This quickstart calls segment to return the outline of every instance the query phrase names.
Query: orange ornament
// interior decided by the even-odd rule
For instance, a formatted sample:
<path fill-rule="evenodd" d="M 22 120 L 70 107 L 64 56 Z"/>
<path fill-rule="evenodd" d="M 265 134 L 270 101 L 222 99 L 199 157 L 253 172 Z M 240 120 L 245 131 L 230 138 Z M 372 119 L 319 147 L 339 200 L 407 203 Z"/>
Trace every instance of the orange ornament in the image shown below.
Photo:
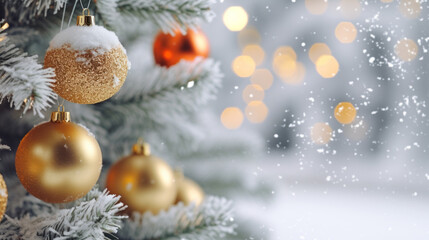
<path fill-rule="evenodd" d="M 175 31 L 175 35 L 173 36 L 167 33 L 160 32 L 156 37 L 154 42 L 153 49 L 155 61 L 158 65 L 169 67 L 174 65 L 183 59 L 189 61 L 193 61 L 196 57 L 200 56 L 204 58 L 208 57 L 210 49 L 209 42 L 207 38 L 204 33 L 200 31 L 195 31 L 188 28 L 186 35 L 182 35 L 182 33 L 178 30 Z"/>

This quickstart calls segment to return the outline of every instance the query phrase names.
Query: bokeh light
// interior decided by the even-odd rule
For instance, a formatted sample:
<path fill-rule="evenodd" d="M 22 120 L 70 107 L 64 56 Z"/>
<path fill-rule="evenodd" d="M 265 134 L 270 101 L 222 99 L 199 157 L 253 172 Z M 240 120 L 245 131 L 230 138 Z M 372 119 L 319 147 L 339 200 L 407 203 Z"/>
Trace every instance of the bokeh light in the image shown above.
<path fill-rule="evenodd" d="M 342 43 L 352 43 L 355 39 L 357 35 L 357 30 L 353 23 L 349 22 L 340 22 L 337 26 L 335 30 L 335 35 L 338 40 Z"/>
<path fill-rule="evenodd" d="M 246 55 L 252 57 L 252 58 L 257 66 L 261 64 L 262 64 L 263 61 L 265 57 L 265 53 L 263 49 L 258 45 L 254 44 L 250 44 L 252 45 L 247 45 L 243 50 L 242 55 Z"/>
<path fill-rule="evenodd" d="M 294 60 L 298 59 L 296 53 L 292 47 L 288 46 L 282 46 L 278 48 L 277 48 L 274 54 L 274 60 L 277 57 L 282 56 L 286 56 L 290 57 Z"/>
<path fill-rule="evenodd" d="M 364 139 L 367 134 L 368 128 L 364 121 L 363 120 L 359 120 L 359 122 L 355 124 L 350 124 L 345 126 L 344 129 L 345 136 L 349 139 L 356 141 L 359 141 Z"/>
<path fill-rule="evenodd" d="M 1 30 L 5 30 L 9 28 L 9 24 L 7 22 L 3 24 L 0 28 Z"/>
<path fill-rule="evenodd" d="M 330 55 L 323 55 L 317 60 L 316 65 L 317 72 L 324 78 L 331 78 L 335 77 L 339 70 L 339 64 L 335 57 L 334 57 Z"/>
<path fill-rule="evenodd" d="M 263 101 L 265 93 L 263 88 L 260 86 L 256 84 L 251 84 L 247 86 L 244 89 L 242 94 L 243 100 L 247 103 L 249 103 L 253 101 Z"/>
<path fill-rule="evenodd" d="M 240 77 L 249 77 L 254 73 L 255 69 L 255 63 L 253 59 L 251 57 L 247 56 L 239 56 L 234 59 L 232 66 L 234 73 Z"/>
<path fill-rule="evenodd" d="M 229 108 L 225 108 L 221 115 L 221 121 L 224 127 L 228 129 L 236 129 L 240 127 L 241 126 L 244 119 L 243 113 L 242 112 L 239 108 L 233 107 L 227 107 Z"/>
<path fill-rule="evenodd" d="M 296 70 L 296 62 L 293 58 L 288 55 L 282 55 L 274 57 L 273 62 L 273 69 L 276 74 L 281 78 L 285 78 L 292 77 L 294 74 Z"/>
<path fill-rule="evenodd" d="M 319 15 L 323 14 L 326 10 L 328 6 L 328 1 L 326 0 L 305 0 L 305 4 L 307 11 L 314 15 Z"/>
<path fill-rule="evenodd" d="M 309 57 L 311 61 L 315 64 L 316 64 L 317 60 L 323 55 L 331 55 L 331 51 L 329 47 L 324 43 L 316 43 L 314 44 L 313 44 L 309 51 Z"/>
<path fill-rule="evenodd" d="M 304 64 L 300 62 L 296 62 L 296 69 L 292 76 L 283 78 L 281 78 L 283 81 L 284 82 L 291 85 L 297 85 L 301 83 L 305 77 L 306 72 Z"/>
<path fill-rule="evenodd" d="M 314 143 L 317 144 L 321 145 L 329 143 L 331 141 L 332 133 L 333 132 L 331 127 L 330 127 L 328 123 L 322 122 L 321 122 L 314 124 L 311 128 L 311 138 Z"/>
<path fill-rule="evenodd" d="M 419 1 L 415 0 L 401 0 L 399 5 L 399 9 L 402 15 L 407 18 L 413 19 L 418 18 L 421 12 L 421 5 Z"/>
<path fill-rule="evenodd" d="M 340 9 L 342 16 L 349 19 L 353 19 L 358 17 L 360 15 L 361 11 L 361 7 L 360 0 L 341 0 L 340 5 Z"/>
<path fill-rule="evenodd" d="M 231 31 L 240 31 L 247 25 L 248 21 L 248 15 L 246 11 L 240 6 L 234 6 L 227 8 L 223 15 L 223 21 L 226 27 Z"/>
<path fill-rule="evenodd" d="M 381 2 L 386 3 L 390 3 L 394 0 L 381 0 Z"/>
<path fill-rule="evenodd" d="M 271 86 L 273 82 L 273 76 L 269 69 L 256 69 L 251 78 L 250 77 L 250 81 L 254 84 L 258 85 L 264 89 L 265 90 L 269 89 Z"/>
<path fill-rule="evenodd" d="M 349 124 L 353 122 L 356 116 L 356 110 L 354 106 L 349 102 L 340 102 L 336 107 L 334 111 L 334 115 L 338 122 L 344 124 Z"/>
<path fill-rule="evenodd" d="M 266 118 L 268 114 L 268 109 L 264 103 L 260 101 L 252 101 L 246 106 L 245 113 L 246 116 L 250 123 L 262 123 Z"/>
<path fill-rule="evenodd" d="M 412 61 L 418 54 L 418 47 L 416 43 L 411 39 L 408 39 L 406 38 L 401 40 L 395 45 L 395 49 L 394 49 L 397 56 L 403 61 Z"/>
<path fill-rule="evenodd" d="M 248 45 L 253 44 L 259 44 L 261 41 L 261 37 L 258 30 L 254 27 L 252 26 L 248 26 L 238 33 L 238 41 L 239 45 L 243 48 Z"/>

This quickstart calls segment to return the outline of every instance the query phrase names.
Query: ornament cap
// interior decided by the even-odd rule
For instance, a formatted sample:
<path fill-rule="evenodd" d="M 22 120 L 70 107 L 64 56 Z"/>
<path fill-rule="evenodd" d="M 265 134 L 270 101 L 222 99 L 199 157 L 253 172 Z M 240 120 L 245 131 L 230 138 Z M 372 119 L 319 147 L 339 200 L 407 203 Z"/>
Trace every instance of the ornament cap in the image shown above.
<path fill-rule="evenodd" d="M 58 106 L 58 111 L 54 112 L 51 113 L 51 122 L 57 123 L 64 122 L 69 122 L 71 121 L 71 117 L 70 112 L 65 112 L 65 107 L 63 105 L 59 105 L 61 106 Z M 61 109 L 62 107 L 62 111 Z"/>
<path fill-rule="evenodd" d="M 133 145 L 132 152 L 133 154 L 140 155 L 149 156 L 151 153 L 150 149 L 150 145 L 142 140 L 143 139 L 139 139 L 137 143 Z"/>
<path fill-rule="evenodd" d="M 94 16 L 90 15 L 90 10 L 88 8 L 84 8 L 82 11 L 82 15 L 77 16 L 77 26 L 91 26 L 95 25 L 95 20 Z M 87 11 L 87 15 L 85 15 L 85 11 Z"/>

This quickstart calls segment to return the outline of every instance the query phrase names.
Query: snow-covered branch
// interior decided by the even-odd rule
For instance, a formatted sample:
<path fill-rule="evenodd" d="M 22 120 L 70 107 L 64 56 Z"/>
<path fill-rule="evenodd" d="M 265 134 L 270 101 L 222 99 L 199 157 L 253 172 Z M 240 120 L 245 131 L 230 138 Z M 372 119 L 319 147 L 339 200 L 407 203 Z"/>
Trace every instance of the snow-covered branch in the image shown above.
<path fill-rule="evenodd" d="M 53 239 L 57 240 L 74 239 L 105 239 L 107 235 L 116 233 L 124 216 L 118 216 L 117 213 L 124 210 L 125 206 L 118 201 L 120 197 L 108 194 L 106 190 L 102 192 L 96 189 L 92 189 L 84 198 L 77 202 L 75 206 L 69 209 L 60 209 L 56 207 L 29 196 L 25 198 L 20 207 L 30 209 L 21 209 L 21 212 L 27 212 L 24 216 L 19 219 L 13 218 L 7 216 L 0 226 L 0 239 Z M 39 211 L 30 208 L 43 208 L 45 211 Z M 30 214 L 36 211 L 38 215 Z"/>
<path fill-rule="evenodd" d="M 124 143 L 130 143 L 128 147 L 140 137 L 144 137 L 149 142 L 153 144 L 165 143 L 168 148 L 185 151 L 194 148 L 196 143 L 200 142 L 205 136 L 200 124 L 196 123 L 193 115 L 198 111 L 210 100 L 214 99 L 221 84 L 222 75 L 218 63 L 210 59 L 206 60 L 199 59 L 193 62 L 184 61 L 169 69 L 157 67 L 147 71 L 143 76 L 148 76 L 147 79 L 131 79 L 121 90 L 124 94 L 120 93 L 112 100 L 105 103 L 101 109 L 105 118 L 109 118 L 109 125 L 110 141 Z M 136 80 L 141 80 L 140 84 L 132 84 Z M 184 146 L 178 147 L 181 142 Z"/>
<path fill-rule="evenodd" d="M 196 27 L 199 20 L 211 21 L 215 14 L 209 7 L 216 1 L 212 0 L 195 0 L 191 1 L 187 0 L 153 0 L 149 1 L 145 0 L 106 0 L 104 1 L 98 1 L 97 6 L 102 16 L 106 21 L 107 25 L 114 27 L 118 22 L 118 13 L 128 20 L 137 21 L 151 21 L 164 31 L 167 32 L 173 33 L 175 29 L 180 29 L 184 32 L 187 27 Z"/>
<path fill-rule="evenodd" d="M 141 240 L 150 239 L 178 239 L 201 240 L 210 240 L 222 238 L 229 234 L 234 234 L 234 230 L 236 226 L 233 219 L 232 208 L 232 202 L 223 198 L 208 196 L 199 208 L 192 205 L 184 206 L 182 202 L 174 206 L 165 212 L 162 212 L 155 216 L 150 213 L 141 214 L 135 213 L 132 219 L 126 219 L 121 230 L 118 234 L 120 238 L 124 240 L 129 239 L 137 239 Z"/>
<path fill-rule="evenodd" d="M 0 102 L 4 100 L 5 98 L 9 100 L 11 106 L 18 110 L 22 108 L 24 113 L 31 108 L 33 108 L 33 112 L 41 117 L 43 117 L 42 111 L 46 110 L 53 103 L 57 96 L 51 89 L 52 84 L 55 80 L 53 79 L 55 75 L 53 69 L 45 69 L 37 61 L 37 56 L 30 57 L 25 53 L 18 49 L 9 40 L 6 33 L 4 33 L 0 29 Z"/>
<path fill-rule="evenodd" d="M 1 0 L 0 2 L 4 4 L 4 8 L 7 12 L 7 15 L 11 15 L 8 20 L 11 21 L 16 21 L 22 24 L 27 24 L 31 22 L 36 18 L 40 16 L 46 17 L 49 10 L 52 10 L 54 14 L 58 13 L 60 9 L 64 7 L 67 1 L 68 0 L 7 0 Z"/>

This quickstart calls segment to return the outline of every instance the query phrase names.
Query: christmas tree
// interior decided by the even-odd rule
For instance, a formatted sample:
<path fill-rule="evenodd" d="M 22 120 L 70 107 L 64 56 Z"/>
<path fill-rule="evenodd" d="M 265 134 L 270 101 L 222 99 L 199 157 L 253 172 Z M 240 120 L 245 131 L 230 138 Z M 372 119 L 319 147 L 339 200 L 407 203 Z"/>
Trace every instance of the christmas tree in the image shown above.
<path fill-rule="evenodd" d="M 249 133 L 232 134 L 214 126 L 213 114 L 205 109 L 210 100 L 215 99 L 223 77 L 218 61 L 206 57 L 209 49 L 195 50 L 189 57 L 188 49 L 174 49 L 173 58 L 161 49 L 171 47 L 170 43 L 186 36 L 199 43 L 206 38 L 198 27 L 201 22 L 210 22 L 214 15 L 211 9 L 212 0 L 142 0 L 138 1 L 118 0 L 78 1 L 52 0 L 1 0 L 0 31 L 0 139 L 0 173 L 4 176 L 8 193 L 0 196 L 8 198 L 6 211 L 0 226 L 0 239 L 215 239 L 235 236 L 237 224 L 234 217 L 232 202 L 221 195 L 240 188 L 256 192 L 264 186 L 249 186 L 238 174 L 239 169 L 226 168 L 223 163 L 234 157 L 249 155 L 256 156 L 263 147 L 259 138 Z M 131 183 L 122 188 L 104 186 L 113 175 L 112 185 L 124 180 L 108 172 L 119 162 L 127 159 L 137 157 L 167 169 L 157 175 L 156 181 L 149 176 L 157 171 L 145 169 L 150 183 L 140 184 L 147 195 L 138 195 L 136 204 L 126 197 L 108 191 L 128 191 Z M 38 150 L 48 142 L 54 147 L 49 171 L 44 169 L 47 159 L 34 160 Z M 72 127 L 72 133 L 52 144 L 57 135 L 46 132 L 53 127 L 61 126 Z M 189 184 L 187 188 L 200 189 L 199 184 L 205 193 L 191 194 L 191 199 L 179 198 L 181 182 Z M 102 163 L 93 161 L 92 152 L 102 153 Z M 158 183 L 166 180 L 170 186 L 153 190 Z M 76 193 L 69 189 L 70 182 L 79 182 Z M 139 167 L 132 166 L 125 171 L 128 177 Z M 186 178 L 176 172 L 174 176 L 171 168 L 181 168 Z M 78 131 L 83 131 L 75 141 L 70 140 Z M 134 181 L 147 181 L 137 174 Z M 70 155 L 79 146 L 84 149 Z M 34 179 L 36 175 L 50 179 Z M 99 183 L 90 190 L 94 180 Z M 169 202 L 164 206 L 157 206 L 164 201 Z M 149 154 L 148 142 L 154 155 Z M 146 143 L 137 141 L 142 137 Z M 0 198 L 0 210 L 3 205 Z"/>

